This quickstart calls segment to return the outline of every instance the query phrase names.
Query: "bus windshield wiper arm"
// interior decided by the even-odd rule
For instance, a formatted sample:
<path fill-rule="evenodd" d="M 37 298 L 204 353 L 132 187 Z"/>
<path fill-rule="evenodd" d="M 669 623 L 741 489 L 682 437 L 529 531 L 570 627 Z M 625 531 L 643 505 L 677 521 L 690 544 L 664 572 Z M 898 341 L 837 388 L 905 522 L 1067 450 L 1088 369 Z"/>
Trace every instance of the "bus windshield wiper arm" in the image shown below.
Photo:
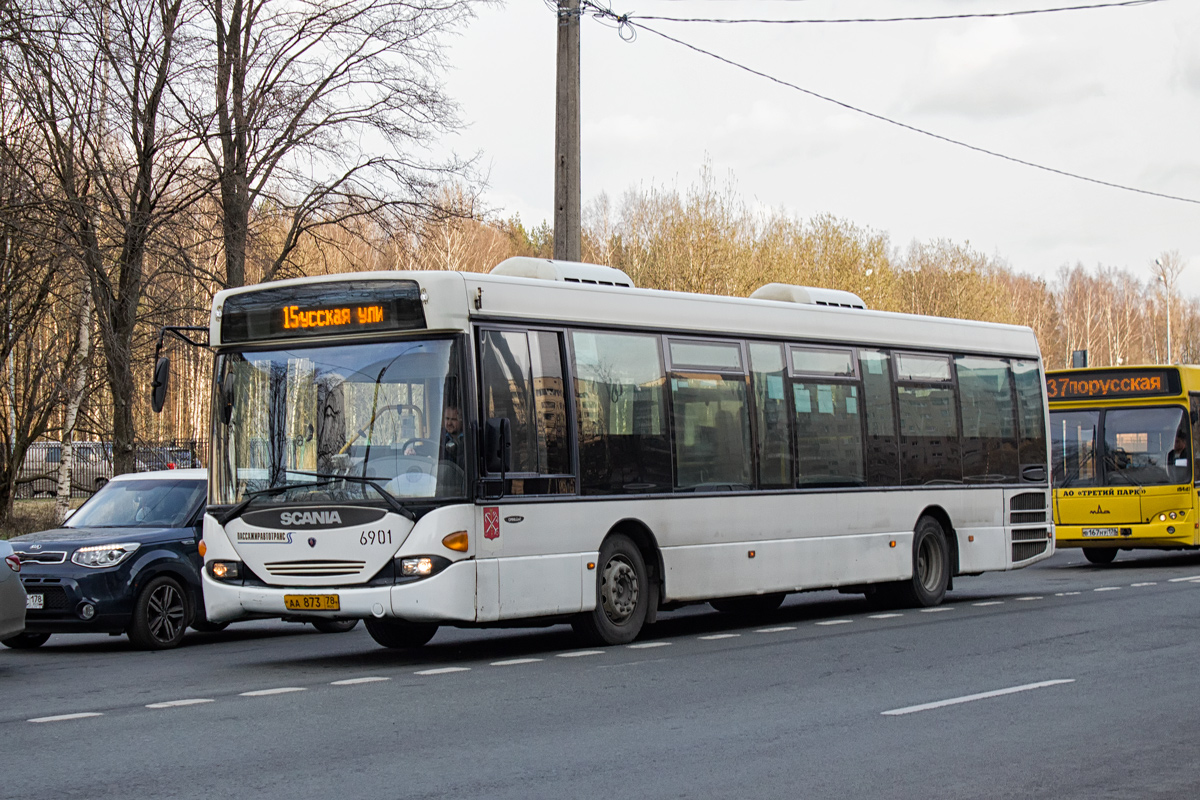
<path fill-rule="evenodd" d="M 282 493 L 297 488 L 323 485 L 330 482 L 328 479 L 314 482 L 290 482 L 267 488 L 247 492 L 243 499 L 216 518 L 217 522 L 223 526 L 241 515 L 254 499 L 263 496 Z"/>
<path fill-rule="evenodd" d="M 327 483 L 339 480 L 357 483 L 368 486 L 376 490 L 392 510 L 412 521 L 416 521 L 416 515 L 402 504 L 399 500 L 381 486 L 376 480 L 361 476 L 332 474 L 313 472 L 292 471 L 292 474 L 313 476 L 318 479 L 318 483 Z"/>

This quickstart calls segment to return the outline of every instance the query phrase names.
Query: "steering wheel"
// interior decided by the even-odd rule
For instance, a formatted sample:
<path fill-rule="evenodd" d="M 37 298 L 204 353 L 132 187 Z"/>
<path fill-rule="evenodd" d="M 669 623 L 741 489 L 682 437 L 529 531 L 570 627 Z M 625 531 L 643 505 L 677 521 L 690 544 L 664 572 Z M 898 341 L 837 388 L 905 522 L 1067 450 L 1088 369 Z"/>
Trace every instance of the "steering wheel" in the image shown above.
<path fill-rule="evenodd" d="M 438 453 L 439 445 L 436 440 L 419 437 L 413 437 L 404 442 L 400 449 L 400 453 L 407 454 L 411 446 L 413 455 L 421 456 L 431 458 L 438 458 Z"/>

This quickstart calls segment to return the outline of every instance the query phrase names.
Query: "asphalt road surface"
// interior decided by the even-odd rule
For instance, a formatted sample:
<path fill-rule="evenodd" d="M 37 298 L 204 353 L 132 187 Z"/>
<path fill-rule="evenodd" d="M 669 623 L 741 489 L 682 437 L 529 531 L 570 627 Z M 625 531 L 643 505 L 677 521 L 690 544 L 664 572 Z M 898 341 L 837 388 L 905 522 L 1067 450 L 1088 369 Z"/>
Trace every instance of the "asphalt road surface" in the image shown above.
<path fill-rule="evenodd" d="M 860 596 L 823 592 L 792 596 L 778 612 L 760 619 L 732 618 L 698 605 L 664 615 L 631 646 L 589 649 L 578 646 L 566 625 L 539 629 L 443 630 L 422 650 L 395 653 L 376 646 L 361 626 L 347 634 L 321 634 L 298 624 L 249 622 L 216 634 L 191 634 L 180 649 L 163 653 L 134 652 L 124 637 L 55 636 L 40 651 L 0 651 L 0 798 L 443 798 L 1178 798 L 1200 795 L 1200 554 L 1123 553 L 1114 564 L 1097 568 L 1070 549 L 1028 570 L 960 579 L 941 608 L 890 612 L 871 610 Z"/>

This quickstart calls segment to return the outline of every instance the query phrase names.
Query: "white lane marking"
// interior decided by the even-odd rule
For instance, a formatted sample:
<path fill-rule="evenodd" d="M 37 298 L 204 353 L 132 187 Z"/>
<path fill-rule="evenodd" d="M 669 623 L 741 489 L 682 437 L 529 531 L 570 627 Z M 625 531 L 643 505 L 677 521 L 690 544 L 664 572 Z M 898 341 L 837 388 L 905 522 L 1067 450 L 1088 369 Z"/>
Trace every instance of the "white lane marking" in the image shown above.
<path fill-rule="evenodd" d="M 1132 587 L 1139 587 L 1152 586 L 1157 585 L 1157 582 L 1140 582 L 1131 584 Z"/>
<path fill-rule="evenodd" d="M 415 675 L 427 676 L 447 674 L 470 671 L 470 668 L 464 667 L 445 667 L 441 668 L 436 668 L 414 672 Z"/>
<path fill-rule="evenodd" d="M 778 626 L 755 630 L 756 633 L 775 633 L 796 630 L 796 626 Z"/>
<path fill-rule="evenodd" d="M 252 697 L 266 696 L 305 691 L 305 687 L 282 687 L 270 689 L 258 690 L 240 693 L 239 696 Z"/>
<path fill-rule="evenodd" d="M 830 626 L 834 625 L 849 624 L 853 621 L 849 619 L 837 619 L 835 620 L 831 620 L 819 621 L 814 624 L 822 626 Z"/>
<path fill-rule="evenodd" d="M 569 658 L 583 657 L 603 654 L 603 651 L 595 650 L 584 650 L 582 651 L 573 651 L 557 654 L 556 657 Z"/>
<path fill-rule="evenodd" d="M 516 659 L 503 660 L 491 663 L 491 666 L 511 666 L 518 665 L 541 662 L 544 659 L 538 658 L 518 658 Z"/>
<path fill-rule="evenodd" d="M 989 606 L 1002 605 L 1005 601 L 987 601 L 985 602 L 979 602 L 971 604 L 977 607 L 985 607 Z"/>
<path fill-rule="evenodd" d="M 189 706 L 214 702 L 214 699 L 200 698 L 194 698 L 190 699 L 185 699 L 148 704 L 144 707 L 151 709 L 160 709 Z"/>
<path fill-rule="evenodd" d="M 869 615 L 869 618 L 874 619 L 887 619 L 901 617 L 904 615 L 901 613 L 896 613 L 892 612 L 890 613 L 883 613 L 879 614 Z"/>
<path fill-rule="evenodd" d="M 882 715 L 891 716 L 899 716 L 954 705 L 1033 690 L 1063 684 L 1075 682 L 1075 679 L 1057 679 L 986 692 L 939 701 L 917 705 L 881 712 Z"/>
<path fill-rule="evenodd" d="M 659 641 L 655 641 L 653 642 L 647 642 L 628 645 L 628 649 L 646 649 L 666 646 L 670 646 L 671 642 Z"/>
<path fill-rule="evenodd" d="M 741 634 L 733 633 L 722 633 L 720 634 L 706 635 L 697 637 L 701 640 L 709 641 L 733 638 L 738 638 Z"/>
<path fill-rule="evenodd" d="M 1121 589 L 1123 587 L 1110 586 L 1106 587 L 1099 587 L 1092 590 L 1095 592 L 1099 592 L 1116 591 Z"/>
<path fill-rule="evenodd" d="M 1041 600 L 1044 598 L 1041 596 L 1025 596 L 1016 598 L 1017 601 L 1034 601 Z"/>
<path fill-rule="evenodd" d="M 103 716 L 103 714 L 98 712 L 82 712 L 29 719 L 27 722 L 34 723 L 41 723 L 73 720 Z"/>
<path fill-rule="evenodd" d="M 1169 582 L 1180 582 L 1189 581 L 1200 580 L 1200 575 L 1196 576 L 1183 577 L 1170 579 L 1169 578 Z"/>
<path fill-rule="evenodd" d="M 1076 596 L 1081 594 L 1081 592 L 1079 591 L 1071 591 L 1067 592 L 1064 592 L 1063 595 L 1066 596 Z"/>
<path fill-rule="evenodd" d="M 335 681 L 329 685 L 340 686 L 344 686 L 364 684 L 376 682 L 388 681 L 392 678 L 380 676 L 369 676 Z"/>
<path fill-rule="evenodd" d="M 945 606 L 938 606 L 938 607 L 919 609 L 920 613 L 935 613 L 953 611 L 954 609 L 953 607 Z"/>

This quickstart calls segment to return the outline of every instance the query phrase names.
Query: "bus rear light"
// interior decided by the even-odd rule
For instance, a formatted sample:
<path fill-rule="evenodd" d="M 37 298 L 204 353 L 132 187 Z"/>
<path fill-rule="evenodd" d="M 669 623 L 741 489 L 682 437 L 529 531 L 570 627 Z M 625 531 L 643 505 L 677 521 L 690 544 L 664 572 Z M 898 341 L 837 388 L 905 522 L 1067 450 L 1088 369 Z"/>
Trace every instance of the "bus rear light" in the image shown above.
<path fill-rule="evenodd" d="M 442 544 L 448 549 L 460 552 L 466 552 L 468 549 L 468 533 L 464 530 L 460 530 L 447 535 L 442 540 Z"/>

